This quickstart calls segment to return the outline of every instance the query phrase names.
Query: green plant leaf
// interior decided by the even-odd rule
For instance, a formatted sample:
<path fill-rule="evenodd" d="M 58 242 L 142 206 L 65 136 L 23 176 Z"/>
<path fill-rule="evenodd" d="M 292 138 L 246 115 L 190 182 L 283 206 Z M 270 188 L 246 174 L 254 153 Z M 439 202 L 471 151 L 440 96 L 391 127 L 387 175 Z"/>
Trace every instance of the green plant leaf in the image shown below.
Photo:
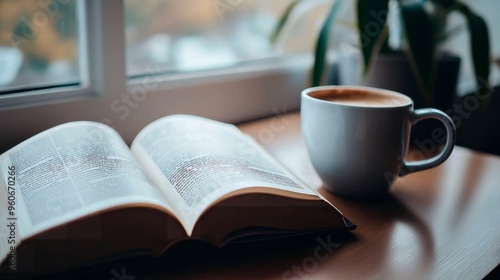
<path fill-rule="evenodd" d="M 327 52 L 330 32 L 330 30 L 341 6 L 345 0 L 335 0 L 331 7 L 324 23 L 321 30 L 316 44 L 315 57 L 311 82 L 311 86 L 320 86 L 325 64 L 326 52 Z"/>
<path fill-rule="evenodd" d="M 290 16 L 295 9 L 296 7 L 303 0 L 295 0 L 290 3 L 290 4 L 286 9 L 282 16 L 281 17 L 271 35 L 270 40 L 273 46 L 276 42 L 284 26 L 287 22 Z"/>
<path fill-rule="evenodd" d="M 430 2 L 419 3 L 405 4 L 401 5 L 401 9 L 405 34 L 408 45 L 408 49 L 407 53 L 412 67 L 423 92 L 423 99 L 427 106 L 432 106 L 434 101 L 432 96 L 434 85 L 436 66 L 436 61 L 435 56 L 437 45 L 437 38 L 439 34 L 438 22 L 439 18 L 439 10 L 435 7 L 425 7 L 425 5 L 434 5 Z"/>
<path fill-rule="evenodd" d="M 366 74 L 371 64 L 374 60 L 382 45 L 387 39 L 387 33 L 386 24 L 389 11 L 388 10 L 388 6 L 389 0 L 358 0 L 357 5 L 357 16 L 359 31 L 359 40 L 362 52 L 364 65 L 364 73 Z"/>
<path fill-rule="evenodd" d="M 470 36 L 470 46 L 472 55 L 478 90 L 483 93 L 486 91 L 490 90 L 489 80 L 490 70 L 490 43 L 487 25 L 482 18 L 471 11 L 467 6 L 462 3 L 458 3 L 458 9 L 466 18 Z"/>

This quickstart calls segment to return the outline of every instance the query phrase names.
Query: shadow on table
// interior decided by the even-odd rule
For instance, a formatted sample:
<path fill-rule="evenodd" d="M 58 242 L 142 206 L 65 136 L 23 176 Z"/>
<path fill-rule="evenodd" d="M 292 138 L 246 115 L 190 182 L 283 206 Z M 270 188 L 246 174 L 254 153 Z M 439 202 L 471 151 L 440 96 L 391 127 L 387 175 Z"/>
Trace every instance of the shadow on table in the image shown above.
<path fill-rule="evenodd" d="M 397 274 L 404 271 L 408 275 L 416 275 L 421 274 L 423 278 L 426 271 L 434 265 L 435 257 L 433 236 L 426 222 L 419 217 L 399 199 L 391 194 L 372 202 L 361 202 L 340 197 L 331 194 L 323 188 L 319 191 L 359 227 L 354 233 L 357 237 L 357 241 L 342 247 L 340 252 L 329 261 L 330 270 L 340 279 L 344 277 L 357 278 L 400 278 L 406 276 Z"/>
<path fill-rule="evenodd" d="M 327 242 L 333 243 L 331 253 L 335 253 L 335 248 L 351 242 L 355 240 L 355 236 L 348 232 L 341 231 L 337 232 L 328 232 L 264 241 L 233 245 L 229 245 L 223 248 L 216 248 L 209 244 L 197 241 L 185 241 L 169 248 L 161 258 L 146 256 L 133 257 L 60 273 L 37 277 L 29 279 L 50 280 L 105 279 L 124 280 L 157 279 L 201 279 L 240 279 L 260 279 L 265 276 L 280 279 L 285 272 L 291 268 L 293 264 L 301 264 L 305 258 L 314 257 L 315 249 Z M 326 255 L 326 250 L 322 251 L 321 256 Z"/>
<path fill-rule="evenodd" d="M 35 278 L 41 280 L 93 279 L 120 280 L 165 279 L 261 279 L 306 278 L 311 274 L 324 274 L 342 277 L 375 277 L 385 268 L 393 266 L 392 261 L 412 261 L 410 269 L 424 271 L 434 262 L 434 246 L 432 236 L 425 223 L 421 220 L 396 198 L 390 195 L 380 201 L 368 203 L 339 198 L 321 190 L 322 194 L 341 210 L 350 219 L 359 227 L 353 232 L 336 232 L 311 234 L 304 236 L 234 245 L 221 248 L 216 248 L 208 244 L 196 241 L 186 241 L 171 247 L 161 258 L 149 257 L 134 257 L 69 271 Z M 407 244 L 419 249 L 399 250 L 407 255 L 402 259 L 394 252 L 395 238 L 407 238 L 409 234 L 415 238 Z M 401 225 L 407 228 L 401 233 Z"/>

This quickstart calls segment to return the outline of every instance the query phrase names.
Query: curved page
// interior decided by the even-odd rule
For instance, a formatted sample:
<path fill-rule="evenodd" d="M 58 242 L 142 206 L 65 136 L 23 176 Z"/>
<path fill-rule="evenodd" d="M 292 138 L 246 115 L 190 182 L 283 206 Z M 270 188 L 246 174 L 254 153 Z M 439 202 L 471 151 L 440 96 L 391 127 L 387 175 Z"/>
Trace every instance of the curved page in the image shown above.
<path fill-rule="evenodd" d="M 277 163 L 256 144 L 254 140 L 240 131 L 235 126 L 195 116 L 181 115 L 172 115 L 155 121 L 142 130 L 132 144 L 132 150 L 143 166 L 145 171 L 158 187 L 182 221 L 188 234 L 192 233 L 195 222 L 206 208 L 218 199 L 231 192 L 245 188 L 259 186 L 306 195 L 317 195 L 316 193 L 296 179 Z"/>
<path fill-rule="evenodd" d="M 6 222 L 6 215 L 16 219 L 16 238 L 21 240 L 72 220 L 113 207 L 129 204 L 140 205 L 153 205 L 171 212 L 170 206 L 141 169 L 126 144 L 114 130 L 102 124 L 91 122 L 74 122 L 57 126 L 41 133 L 18 145 L 0 156 L 1 183 L 0 196 L 0 218 Z M 9 167 L 15 167 L 15 211 L 8 214 L 8 189 Z M 6 257 L 5 250 L 10 248 L 6 229 L 3 225 L 0 229 L 0 262 Z"/>

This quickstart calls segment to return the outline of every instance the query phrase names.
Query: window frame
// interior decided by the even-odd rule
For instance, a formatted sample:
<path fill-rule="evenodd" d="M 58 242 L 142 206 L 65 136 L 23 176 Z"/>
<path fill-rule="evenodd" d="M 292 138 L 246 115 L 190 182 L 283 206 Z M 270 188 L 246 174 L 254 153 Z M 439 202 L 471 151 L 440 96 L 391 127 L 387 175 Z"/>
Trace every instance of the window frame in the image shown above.
<path fill-rule="evenodd" d="M 126 108 L 124 102 L 139 98 L 134 88 L 145 84 L 139 79 L 128 79 L 126 74 L 125 43 L 124 4 L 122 0 L 78 0 L 84 9 L 83 40 L 84 60 L 80 66 L 86 68 L 82 73 L 82 84 L 77 87 L 57 88 L 16 93 L 0 96 L 0 153 L 41 131 L 59 124 L 79 120 L 86 120 L 100 122 L 111 126 L 120 134 L 127 144 L 130 144 L 139 131 L 151 122 L 166 115 L 177 114 L 191 114 L 231 123 L 239 123 L 259 118 L 298 110 L 300 103 L 300 92 L 309 85 L 308 78 L 313 59 L 312 54 L 285 55 L 268 60 L 263 60 L 258 63 L 192 73 L 154 76 L 160 79 L 155 88 L 147 91 L 148 97 L 139 106 Z"/>
<path fill-rule="evenodd" d="M 37 107 L 49 104 L 61 104 L 91 99 L 119 99 L 123 93 L 134 96 L 138 87 L 144 87 L 144 77 L 134 78 L 128 78 L 126 72 L 126 60 L 125 56 L 126 48 L 125 35 L 124 0 L 108 0 L 104 1 L 94 0 L 78 0 L 77 7 L 83 11 L 78 13 L 80 85 L 28 91 L 10 94 L 0 95 L 0 111 L 11 110 L 22 108 Z M 255 78 L 288 75 L 298 72 L 306 74 L 312 63 L 312 56 L 308 54 L 273 56 L 271 61 L 263 60 L 253 63 L 225 68 L 188 73 L 164 74 L 153 75 L 156 81 L 153 89 L 147 89 L 147 94 L 162 95 L 172 98 L 172 103 L 185 102 L 204 91 L 216 91 L 221 83 L 229 84 L 229 87 L 240 87 L 244 89 L 249 89 L 256 84 Z M 277 100 L 280 99 L 291 108 L 297 109 L 300 102 L 296 97 L 307 81 L 305 77 L 302 83 L 291 93 L 279 93 L 265 101 L 260 97 L 260 101 L 278 104 Z M 211 111 L 224 109 L 223 99 L 229 98 L 232 92 L 218 92 L 220 108 L 199 108 L 195 113 L 199 115 L 210 115 Z M 242 121 L 266 115 L 245 113 L 241 116 L 227 114 L 219 115 L 218 119 L 228 121 Z M 256 110 L 260 111 L 252 101 L 253 90 L 245 90 L 244 98 L 250 101 L 246 105 L 244 111 Z M 270 88 L 264 91 L 277 91 L 281 88 L 289 88 L 284 84 L 266 85 Z M 180 90 L 184 91 L 184 96 L 180 97 L 174 93 Z M 59 118 L 63 121 L 65 113 Z M 152 74 L 145 77 L 152 78 Z"/>

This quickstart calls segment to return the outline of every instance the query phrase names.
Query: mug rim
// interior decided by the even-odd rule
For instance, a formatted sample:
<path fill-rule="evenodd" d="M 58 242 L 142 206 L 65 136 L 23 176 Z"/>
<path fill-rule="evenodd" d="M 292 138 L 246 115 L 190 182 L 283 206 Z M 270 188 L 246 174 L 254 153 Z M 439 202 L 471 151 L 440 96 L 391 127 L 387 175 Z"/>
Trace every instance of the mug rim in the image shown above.
<path fill-rule="evenodd" d="M 313 100 L 316 102 L 327 104 L 333 104 L 348 107 L 364 109 L 383 109 L 400 108 L 404 108 L 409 106 L 413 106 L 413 100 L 409 97 L 403 94 L 396 91 L 366 86 L 335 85 L 327 85 L 325 86 L 319 86 L 311 87 L 307 88 L 302 91 L 302 98 Z M 309 95 L 313 92 L 325 90 L 335 90 L 337 89 L 348 89 L 364 91 L 373 91 L 378 92 L 382 94 L 386 94 L 399 97 L 405 99 L 407 102 L 400 105 L 380 106 L 366 106 L 349 104 L 333 101 L 328 101 Z"/>

